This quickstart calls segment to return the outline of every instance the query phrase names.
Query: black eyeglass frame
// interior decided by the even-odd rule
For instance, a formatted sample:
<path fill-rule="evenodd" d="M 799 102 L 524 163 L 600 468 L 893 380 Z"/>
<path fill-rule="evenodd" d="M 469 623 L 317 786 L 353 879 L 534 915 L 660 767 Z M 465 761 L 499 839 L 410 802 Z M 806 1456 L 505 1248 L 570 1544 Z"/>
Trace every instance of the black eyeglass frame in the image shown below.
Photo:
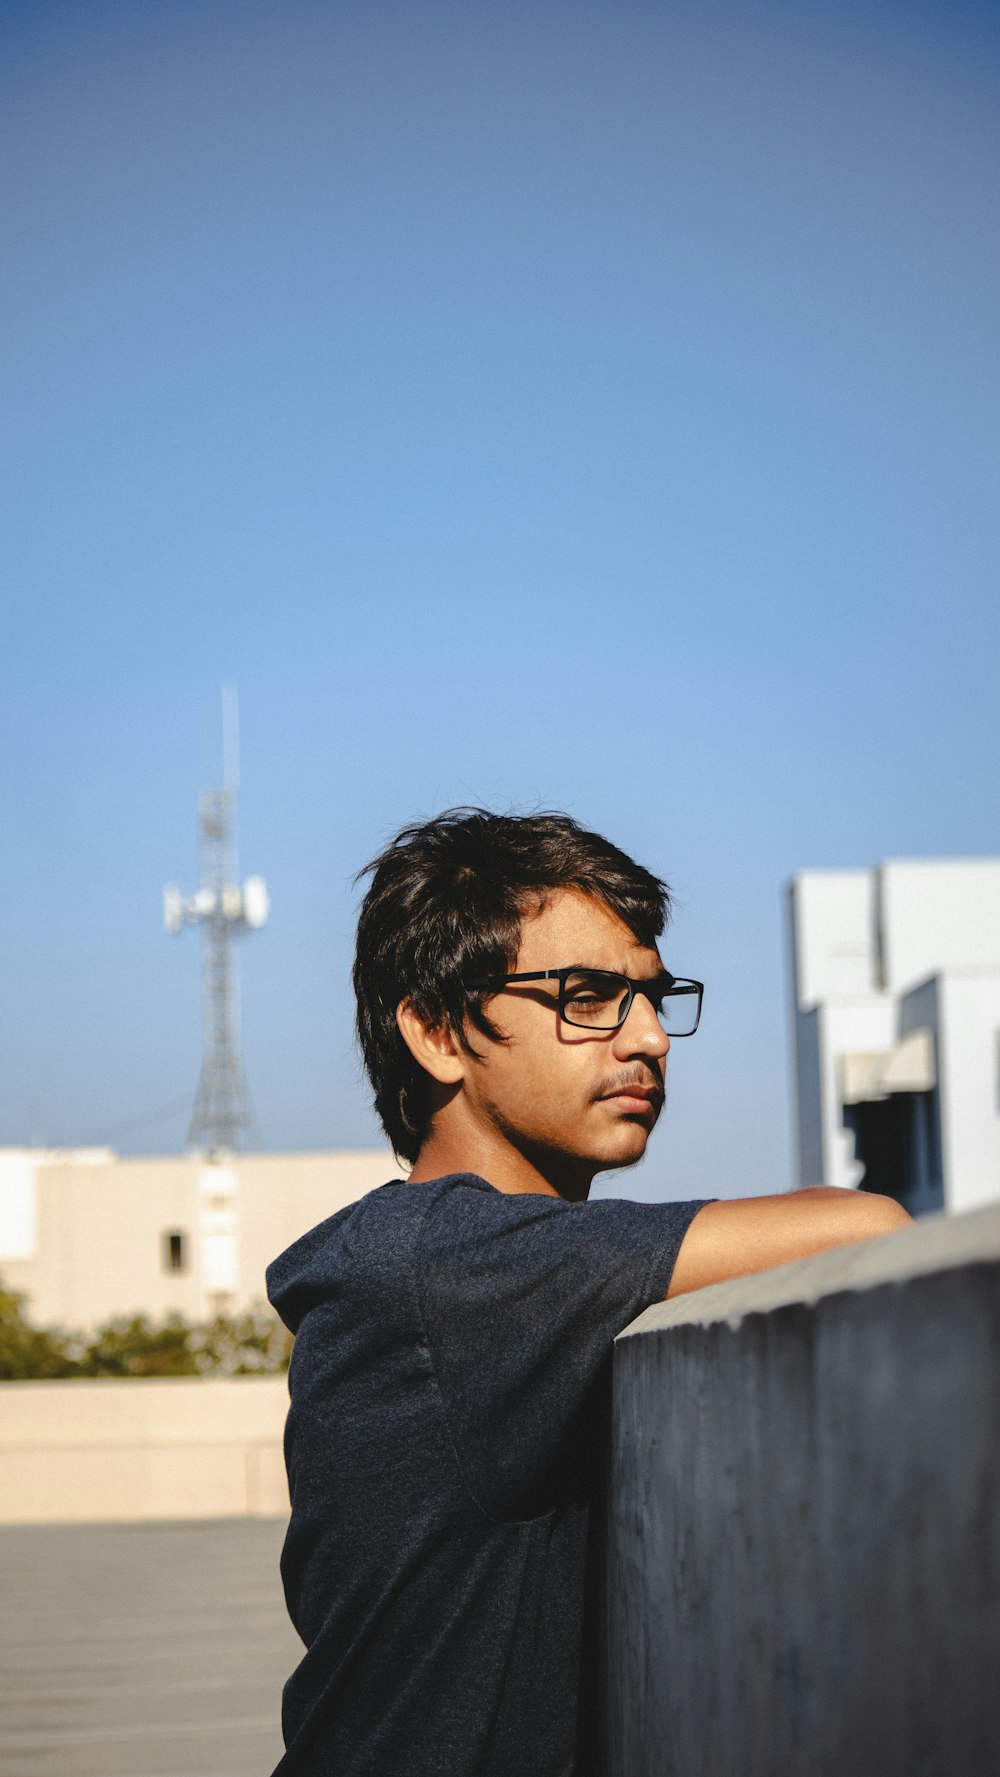
<path fill-rule="evenodd" d="M 646 997 L 659 1017 L 658 999 L 697 995 L 694 1023 L 690 1031 L 665 1033 L 671 1036 L 686 1037 L 695 1034 L 699 1025 L 703 1002 L 704 984 L 691 978 L 678 978 L 665 970 L 656 976 L 640 979 L 631 978 L 616 971 L 589 968 L 583 965 L 572 965 L 564 968 L 515 973 L 472 980 L 465 985 L 472 990 L 498 990 L 510 984 L 544 980 L 556 980 L 560 983 L 557 1004 L 560 1018 L 572 1028 L 611 1031 L 621 1028 L 627 1018 L 637 993 Z M 626 983 L 628 992 L 616 1023 L 609 1025 L 581 1024 L 566 1016 L 566 987 L 569 976 L 579 975 L 604 976 Z"/>

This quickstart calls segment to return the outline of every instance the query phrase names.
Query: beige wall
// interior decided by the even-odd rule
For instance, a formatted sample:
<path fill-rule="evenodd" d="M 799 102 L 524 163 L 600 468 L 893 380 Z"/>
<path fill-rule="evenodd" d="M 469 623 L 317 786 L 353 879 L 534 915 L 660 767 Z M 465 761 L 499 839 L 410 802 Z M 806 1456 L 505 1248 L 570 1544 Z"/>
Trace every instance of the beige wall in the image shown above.
<path fill-rule="evenodd" d="M 263 1274 L 267 1264 L 296 1239 L 323 1220 L 375 1188 L 401 1175 L 399 1165 L 387 1151 L 343 1151 L 326 1153 L 302 1153 L 285 1156 L 247 1155 L 238 1160 L 241 1200 L 240 1218 L 241 1262 L 240 1289 L 245 1300 L 264 1297 Z"/>
<path fill-rule="evenodd" d="M 265 1299 L 264 1271 L 268 1262 L 309 1228 L 400 1172 L 386 1152 L 343 1152 L 239 1156 L 217 1168 L 197 1158 L 120 1159 L 103 1151 L 91 1155 L 7 1150 L 0 1153 L 0 1277 L 6 1287 L 26 1293 L 30 1317 L 38 1324 L 88 1330 L 113 1315 L 144 1312 L 158 1319 L 173 1309 L 194 1320 L 221 1308 L 235 1312 Z M 171 1230 L 184 1235 L 187 1263 L 184 1271 L 172 1271 L 165 1265 L 164 1240 Z"/>
<path fill-rule="evenodd" d="M 281 1517 L 289 1511 L 281 1442 L 289 1397 L 284 1377 L 228 1379 L 111 1380 L 0 1384 L 0 1524 L 123 1521 L 252 1516 Z"/>

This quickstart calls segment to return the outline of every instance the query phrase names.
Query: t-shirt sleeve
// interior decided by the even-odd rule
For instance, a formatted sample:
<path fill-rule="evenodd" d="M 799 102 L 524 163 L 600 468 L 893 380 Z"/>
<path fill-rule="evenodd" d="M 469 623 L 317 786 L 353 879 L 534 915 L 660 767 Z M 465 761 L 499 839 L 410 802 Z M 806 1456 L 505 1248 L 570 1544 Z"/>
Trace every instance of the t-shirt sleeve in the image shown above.
<path fill-rule="evenodd" d="M 530 1517 L 571 1496 L 597 1457 L 606 1421 L 606 1391 L 613 1338 L 643 1309 L 666 1294 L 681 1242 L 703 1201 L 649 1205 L 611 1200 L 576 1205 L 540 1195 L 505 1195 L 482 1186 L 447 1190 L 428 1209 L 417 1251 L 417 1291 L 424 1331 L 456 1455 L 469 1490 L 483 1510 L 499 1518 Z"/>

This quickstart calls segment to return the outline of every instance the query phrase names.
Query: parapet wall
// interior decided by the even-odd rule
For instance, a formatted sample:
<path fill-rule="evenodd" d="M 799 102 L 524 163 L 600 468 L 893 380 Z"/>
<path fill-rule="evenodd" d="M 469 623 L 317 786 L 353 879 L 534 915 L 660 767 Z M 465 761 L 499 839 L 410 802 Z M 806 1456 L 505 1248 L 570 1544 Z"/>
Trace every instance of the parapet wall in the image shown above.
<path fill-rule="evenodd" d="M 0 1384 L 0 1524 L 283 1516 L 289 1509 L 281 1442 L 289 1398 L 285 1377 L 13 1382 Z"/>
<path fill-rule="evenodd" d="M 899 1234 L 656 1305 L 616 1342 L 608 1558 L 607 1777 L 951 1777 L 979 1777 L 1000 1765 L 1000 1205 L 967 1215 L 930 1218 Z"/>

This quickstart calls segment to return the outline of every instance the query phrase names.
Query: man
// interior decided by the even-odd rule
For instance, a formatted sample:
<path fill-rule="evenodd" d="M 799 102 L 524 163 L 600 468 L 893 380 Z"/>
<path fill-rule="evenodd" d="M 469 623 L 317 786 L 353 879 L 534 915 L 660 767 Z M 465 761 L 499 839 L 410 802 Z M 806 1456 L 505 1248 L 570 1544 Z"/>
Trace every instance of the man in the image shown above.
<path fill-rule="evenodd" d="M 268 1269 L 269 1296 L 296 1335 L 286 1447 L 293 1510 L 281 1565 L 290 1613 L 308 1651 L 284 1690 L 282 1777 L 577 1777 L 601 1770 L 595 1714 L 599 1509 L 611 1343 L 619 1330 L 654 1300 L 895 1229 L 909 1218 L 890 1200 L 831 1189 L 747 1200 L 648 1204 L 586 1200 L 596 1174 L 638 1162 L 662 1109 L 670 1039 L 696 1030 L 702 988 L 667 971 L 657 946 L 670 907 L 666 886 L 610 843 L 561 815 L 514 817 L 458 809 L 402 832 L 374 863 L 359 922 L 355 976 L 361 1046 L 388 1139 L 412 1170 L 311 1231 Z"/>

